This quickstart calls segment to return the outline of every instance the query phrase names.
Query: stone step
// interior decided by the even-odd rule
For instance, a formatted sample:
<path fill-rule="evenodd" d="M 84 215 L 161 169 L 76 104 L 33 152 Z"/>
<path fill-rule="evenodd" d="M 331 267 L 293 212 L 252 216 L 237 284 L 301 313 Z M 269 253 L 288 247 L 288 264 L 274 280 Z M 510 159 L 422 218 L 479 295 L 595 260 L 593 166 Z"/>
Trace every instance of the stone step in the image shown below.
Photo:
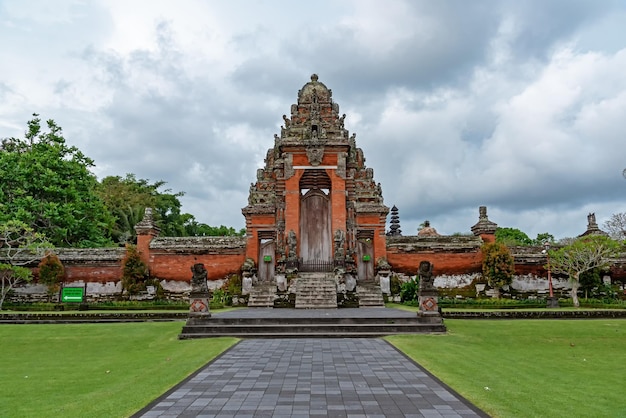
<path fill-rule="evenodd" d="M 311 336 L 380 336 L 394 334 L 407 334 L 445 332 L 445 327 L 441 324 L 417 323 L 407 324 L 310 324 L 296 324 L 236 325 L 215 325 L 211 326 L 193 325 L 188 325 L 183 328 L 180 338 L 200 338 L 218 336 L 243 336 L 247 337 L 296 336 L 300 337 Z"/>
<path fill-rule="evenodd" d="M 381 290 L 379 285 L 373 284 L 362 284 L 357 286 L 357 294 L 359 298 L 359 307 L 384 307 L 384 301 Z"/>
<path fill-rule="evenodd" d="M 337 308 L 337 292 L 335 280 L 332 276 L 325 273 L 299 273 L 296 284 L 296 298 L 295 307 L 299 309 L 304 309 Z"/>
<path fill-rule="evenodd" d="M 274 303 L 276 289 L 274 284 L 264 284 L 262 285 L 257 285 L 251 289 L 248 301 L 248 307 L 273 307 Z"/>
<path fill-rule="evenodd" d="M 417 323 L 395 324 L 322 324 L 318 323 L 300 324 L 242 324 L 236 325 L 232 324 L 212 325 L 186 325 L 179 337 L 180 339 L 197 338 L 203 338 L 221 336 L 246 337 L 261 337 L 265 338 L 280 337 L 374 337 L 399 334 L 436 333 L 445 332 L 445 326 L 441 323 Z"/>

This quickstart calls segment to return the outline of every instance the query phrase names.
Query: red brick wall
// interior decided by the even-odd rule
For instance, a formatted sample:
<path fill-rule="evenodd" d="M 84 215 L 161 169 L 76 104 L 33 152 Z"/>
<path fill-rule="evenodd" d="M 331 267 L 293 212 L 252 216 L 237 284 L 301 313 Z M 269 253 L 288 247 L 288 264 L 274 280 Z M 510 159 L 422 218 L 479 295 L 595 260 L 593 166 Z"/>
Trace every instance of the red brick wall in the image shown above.
<path fill-rule="evenodd" d="M 96 265 L 86 266 L 70 266 L 72 265 L 65 266 L 66 278 L 66 282 L 82 280 L 85 282 L 101 282 L 103 283 L 111 281 L 117 281 L 121 280 L 122 271 L 121 264 L 117 266 L 100 266 Z"/>
<path fill-rule="evenodd" d="M 238 254 L 206 254 L 202 255 L 186 254 L 175 254 L 161 253 L 151 254 L 150 261 L 150 267 L 151 275 L 162 279 L 188 281 L 192 278 L 191 267 L 197 263 L 203 263 L 208 273 L 208 280 L 214 280 L 221 279 L 232 273 L 239 273 L 242 265 L 245 260 L 245 252 Z"/>
<path fill-rule="evenodd" d="M 421 261 L 429 261 L 434 265 L 433 270 L 433 275 L 450 274 L 468 274 L 482 272 L 482 255 L 480 251 L 473 253 L 448 253 L 420 252 L 408 254 L 409 253 L 399 253 L 392 249 L 388 249 L 387 254 L 387 259 L 394 271 L 406 274 L 415 275 Z"/>

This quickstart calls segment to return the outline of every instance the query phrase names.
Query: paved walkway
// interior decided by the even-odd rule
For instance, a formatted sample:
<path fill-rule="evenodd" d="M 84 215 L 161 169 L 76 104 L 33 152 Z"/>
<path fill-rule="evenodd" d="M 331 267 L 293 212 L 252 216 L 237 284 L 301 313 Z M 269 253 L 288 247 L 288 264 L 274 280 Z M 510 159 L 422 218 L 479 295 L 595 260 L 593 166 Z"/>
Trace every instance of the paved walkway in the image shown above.
<path fill-rule="evenodd" d="M 301 417 L 318 416 L 341 417 L 483 417 L 487 416 L 422 369 L 382 339 L 251 339 L 242 341 L 187 380 L 138 413 L 136 417 Z"/>

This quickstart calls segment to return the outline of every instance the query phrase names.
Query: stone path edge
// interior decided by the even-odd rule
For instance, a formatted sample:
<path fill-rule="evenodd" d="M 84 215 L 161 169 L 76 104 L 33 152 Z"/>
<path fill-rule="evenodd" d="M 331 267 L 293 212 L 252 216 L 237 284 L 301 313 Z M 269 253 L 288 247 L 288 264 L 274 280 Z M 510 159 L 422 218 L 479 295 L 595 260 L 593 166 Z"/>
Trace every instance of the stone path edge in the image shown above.
<path fill-rule="evenodd" d="M 384 338 L 380 338 L 408 361 L 414 364 L 417 368 L 423 372 L 460 400 L 463 404 L 480 416 L 486 418 L 490 418 L 492 417 L 472 403 L 466 398 L 429 371 L 414 360 L 391 343 Z"/>
<path fill-rule="evenodd" d="M 241 338 L 236 343 L 229 347 L 221 353 L 200 367 L 178 383 L 165 392 L 159 395 L 149 403 L 140 410 L 131 415 L 130 418 L 136 418 L 140 417 L 149 411 L 157 405 L 157 404 L 184 385 L 189 381 L 195 377 L 200 373 L 207 367 L 218 360 L 229 352 L 237 346 L 241 342 Z"/>

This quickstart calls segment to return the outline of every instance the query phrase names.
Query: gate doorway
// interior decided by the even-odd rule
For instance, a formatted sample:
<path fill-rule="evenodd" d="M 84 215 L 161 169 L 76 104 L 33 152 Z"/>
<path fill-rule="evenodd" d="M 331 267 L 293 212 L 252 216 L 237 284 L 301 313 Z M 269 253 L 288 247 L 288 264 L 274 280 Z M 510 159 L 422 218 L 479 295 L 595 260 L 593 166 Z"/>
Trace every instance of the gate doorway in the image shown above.
<path fill-rule="evenodd" d="M 268 283 L 274 281 L 275 264 L 274 260 L 275 252 L 275 241 L 272 239 L 260 239 L 259 252 L 258 275 L 259 282 L 264 283 Z"/>
<path fill-rule="evenodd" d="M 300 232 L 300 256 L 304 263 L 316 261 L 325 262 L 332 260 L 332 247 L 330 201 L 329 196 L 319 189 L 312 189 L 307 191 L 301 199 Z"/>
<path fill-rule="evenodd" d="M 359 238 L 356 243 L 357 263 L 357 276 L 359 281 L 373 281 L 374 277 L 374 255 L 372 239 L 368 238 Z"/>

